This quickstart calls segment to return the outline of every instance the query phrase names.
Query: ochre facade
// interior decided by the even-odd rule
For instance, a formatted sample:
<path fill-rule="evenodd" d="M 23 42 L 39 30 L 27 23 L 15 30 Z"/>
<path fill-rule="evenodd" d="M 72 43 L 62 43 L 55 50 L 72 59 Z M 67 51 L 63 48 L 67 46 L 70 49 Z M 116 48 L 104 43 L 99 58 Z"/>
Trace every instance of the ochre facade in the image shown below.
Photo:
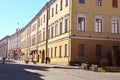
<path fill-rule="evenodd" d="M 119 47 L 120 45 L 120 5 L 119 7 L 120 1 L 118 0 L 118 5 L 114 8 L 113 5 L 112 0 L 102 0 L 102 1 L 101 5 L 98 5 L 96 1 L 98 0 L 85 0 L 85 2 L 81 2 L 81 0 L 50 0 L 31 21 L 31 22 L 27 24 L 25 28 L 22 29 L 21 34 L 21 42 L 22 50 L 24 54 L 24 59 L 28 58 L 32 61 L 36 61 L 41 63 L 45 63 L 46 61 L 46 57 L 49 57 L 50 61 L 48 61 L 52 64 L 59 64 L 64 65 L 73 64 L 76 62 L 83 62 L 86 60 L 90 63 L 99 63 L 99 61 L 103 58 L 105 58 L 107 53 L 112 50 L 113 47 Z"/>

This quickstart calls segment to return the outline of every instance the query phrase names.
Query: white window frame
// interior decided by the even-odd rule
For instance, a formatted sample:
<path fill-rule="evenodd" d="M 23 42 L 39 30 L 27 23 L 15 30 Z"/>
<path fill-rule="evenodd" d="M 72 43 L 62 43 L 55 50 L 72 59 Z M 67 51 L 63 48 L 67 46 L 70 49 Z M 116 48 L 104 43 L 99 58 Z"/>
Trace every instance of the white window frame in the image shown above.
<path fill-rule="evenodd" d="M 120 32 L 120 17 L 112 16 L 111 19 L 111 32 L 115 34 L 117 34 L 117 33 L 113 31 L 112 20 L 117 20 L 118 22 L 118 35 Z"/>
<path fill-rule="evenodd" d="M 95 32 L 101 33 L 104 32 L 104 20 L 102 15 L 95 15 L 94 22 L 94 27 L 95 25 L 94 29 L 95 27 Z M 102 19 L 102 28 L 101 32 L 96 29 L 96 19 Z"/>
<path fill-rule="evenodd" d="M 102 0 L 96 0 L 96 6 L 102 6 Z"/>
<path fill-rule="evenodd" d="M 65 25 L 66 25 L 65 22 L 66 18 L 68 20 L 67 23 L 67 33 L 69 30 L 69 23 L 70 25 L 69 20 L 69 15 L 67 15 L 64 17 L 64 32 L 65 34 L 65 30 L 66 26 Z"/>
<path fill-rule="evenodd" d="M 77 31 L 85 32 L 87 28 L 87 24 L 86 19 L 86 17 L 87 19 L 86 14 L 79 13 L 78 15 L 77 13 Z M 79 30 L 78 18 L 80 17 L 84 17 L 85 19 L 85 25 L 84 30 Z"/>
<path fill-rule="evenodd" d="M 51 30 L 49 26 L 48 29 L 48 38 L 49 40 L 51 38 L 50 33 L 51 35 L 50 31 L 51 33 L 50 29 Z"/>
<path fill-rule="evenodd" d="M 54 36 L 57 36 L 59 31 L 59 26 L 58 21 L 59 20 L 55 21 L 54 28 Z M 57 27 L 57 28 L 56 29 L 56 27 Z"/>
<path fill-rule="evenodd" d="M 59 30 L 59 35 L 62 35 L 63 34 L 63 26 L 64 24 L 63 24 L 63 17 L 59 19 L 59 24 L 58 25 L 59 25 L 59 29 L 58 29 Z M 60 23 L 62 22 L 62 32 L 60 27 Z M 61 32 L 60 31 L 61 31 Z"/>

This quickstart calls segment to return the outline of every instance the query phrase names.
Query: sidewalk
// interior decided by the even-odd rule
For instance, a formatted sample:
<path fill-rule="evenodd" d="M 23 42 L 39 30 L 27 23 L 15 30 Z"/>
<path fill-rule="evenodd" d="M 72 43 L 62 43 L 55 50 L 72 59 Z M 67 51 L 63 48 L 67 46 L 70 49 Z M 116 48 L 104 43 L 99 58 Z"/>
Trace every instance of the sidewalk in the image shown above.
<path fill-rule="evenodd" d="M 41 63 L 40 62 L 35 64 L 32 62 L 30 62 L 27 64 L 23 61 L 15 60 L 11 60 L 19 64 L 22 64 L 26 65 L 24 64 L 28 65 L 43 66 L 54 68 L 58 68 L 71 69 L 79 69 L 79 66 L 67 66 L 63 65 L 51 64 L 47 63 L 49 64 Z"/>

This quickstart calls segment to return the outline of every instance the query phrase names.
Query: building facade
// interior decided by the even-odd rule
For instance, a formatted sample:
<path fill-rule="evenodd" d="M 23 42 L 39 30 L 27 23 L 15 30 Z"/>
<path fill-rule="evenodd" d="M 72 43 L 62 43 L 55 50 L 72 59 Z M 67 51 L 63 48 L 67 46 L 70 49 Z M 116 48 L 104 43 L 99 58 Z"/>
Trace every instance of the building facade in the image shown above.
<path fill-rule="evenodd" d="M 72 62 L 77 61 L 84 62 L 86 59 L 88 62 L 95 63 L 99 63 L 99 61 L 103 58 L 105 58 L 107 53 L 113 48 L 115 47 L 119 47 L 120 45 L 120 11 L 117 10 L 120 9 L 120 5 L 119 7 L 120 1 L 118 0 L 93 0 L 93 2 L 92 2 L 89 0 L 73 0 L 71 4 L 71 19 L 70 23 L 71 31 L 71 53 L 72 55 L 71 60 Z"/>
<path fill-rule="evenodd" d="M 21 34 L 21 49 L 24 54 L 24 58 L 28 58 L 32 61 L 36 61 L 38 62 L 45 63 L 45 59 L 48 57 L 50 59 L 50 63 L 55 64 L 60 64 L 65 65 L 70 64 L 72 65 L 77 62 L 83 62 L 87 61 L 90 63 L 99 63 L 101 59 L 105 58 L 108 52 L 112 50 L 114 48 L 119 48 L 120 46 L 120 10 L 119 12 L 120 6 L 120 0 L 92 0 L 92 3 L 91 0 L 50 0 L 30 22 L 22 29 Z"/>
<path fill-rule="evenodd" d="M 0 57 L 7 57 L 8 53 L 8 42 L 9 36 L 8 36 L 4 37 L 4 38 L 0 40 Z"/>
<path fill-rule="evenodd" d="M 17 59 L 18 61 L 20 53 L 21 52 L 20 43 L 21 38 L 20 37 L 20 29 L 16 29 L 16 32 L 9 37 L 8 42 L 8 55 L 9 59 Z"/>

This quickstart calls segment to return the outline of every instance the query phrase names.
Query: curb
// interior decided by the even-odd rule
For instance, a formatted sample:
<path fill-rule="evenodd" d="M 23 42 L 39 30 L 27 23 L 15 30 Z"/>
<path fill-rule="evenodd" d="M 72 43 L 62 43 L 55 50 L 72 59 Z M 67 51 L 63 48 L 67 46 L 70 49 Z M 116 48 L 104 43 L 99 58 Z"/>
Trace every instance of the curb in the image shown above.
<path fill-rule="evenodd" d="M 61 68 L 66 69 L 80 69 L 79 66 L 69 66 L 61 65 L 51 64 L 39 63 L 33 64 L 35 63 L 30 62 L 27 64 L 23 61 L 13 60 L 11 61 L 13 61 L 20 64 L 30 65 L 45 66 L 55 68 L 59 68 L 63 69 Z"/>

